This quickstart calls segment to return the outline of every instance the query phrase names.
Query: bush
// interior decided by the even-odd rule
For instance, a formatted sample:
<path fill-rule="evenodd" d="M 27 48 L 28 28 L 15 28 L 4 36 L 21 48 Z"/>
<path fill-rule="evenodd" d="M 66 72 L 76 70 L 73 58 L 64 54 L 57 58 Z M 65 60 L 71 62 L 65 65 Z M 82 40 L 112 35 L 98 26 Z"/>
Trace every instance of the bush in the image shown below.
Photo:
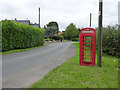
<path fill-rule="evenodd" d="M 50 41 L 50 38 L 45 38 L 45 41 Z"/>
<path fill-rule="evenodd" d="M 72 41 L 79 41 L 79 38 L 72 38 Z"/>
<path fill-rule="evenodd" d="M 31 26 L 21 23 L 16 23 L 10 20 L 6 20 L 2 21 L 2 51 L 6 51 L 16 49 L 20 49 L 31 48 L 37 46 L 43 45 L 44 43 L 44 33 L 45 35 L 44 29 L 41 29 Z"/>
<path fill-rule="evenodd" d="M 118 41 L 120 38 L 119 36 L 118 38 L 118 32 L 119 34 L 118 30 L 118 26 L 117 25 L 115 26 L 109 26 L 105 28 L 103 28 L 103 32 L 102 41 L 102 46 L 103 52 L 108 54 L 109 55 L 120 57 L 120 46 L 117 44 L 119 44 Z"/>
<path fill-rule="evenodd" d="M 59 40 L 62 39 L 58 36 L 53 36 L 52 39 L 57 40 Z"/>
<path fill-rule="evenodd" d="M 56 40 L 60 40 L 65 38 L 61 35 L 57 35 L 59 36 L 53 36 L 52 39 Z"/>

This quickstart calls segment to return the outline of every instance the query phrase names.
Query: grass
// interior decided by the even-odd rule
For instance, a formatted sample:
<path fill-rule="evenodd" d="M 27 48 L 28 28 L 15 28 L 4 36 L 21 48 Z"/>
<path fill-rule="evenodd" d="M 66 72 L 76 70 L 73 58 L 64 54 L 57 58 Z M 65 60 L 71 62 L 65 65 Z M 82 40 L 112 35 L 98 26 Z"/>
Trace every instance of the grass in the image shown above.
<path fill-rule="evenodd" d="M 103 54 L 102 61 L 102 68 L 98 67 L 97 65 L 93 67 L 89 66 L 80 66 L 79 63 L 79 44 L 77 43 L 72 44 L 75 45 L 76 45 L 76 56 L 73 57 L 69 59 L 60 66 L 51 71 L 46 75 L 39 81 L 33 84 L 30 88 L 118 88 L 118 71 L 114 68 L 118 67 L 118 58 L 110 56 L 104 55 Z M 96 62 L 97 64 L 97 59 Z"/>
<path fill-rule="evenodd" d="M 44 46 L 46 46 L 45 43 L 44 45 L 31 48 L 21 49 L 17 49 L 4 52 L 1 52 L 0 55 L 8 54 L 13 53 L 25 51 L 37 48 Z"/>
<path fill-rule="evenodd" d="M 63 40 L 63 42 L 68 42 L 72 40 L 70 40 Z"/>
<path fill-rule="evenodd" d="M 50 41 L 50 38 L 46 38 L 45 41 Z"/>

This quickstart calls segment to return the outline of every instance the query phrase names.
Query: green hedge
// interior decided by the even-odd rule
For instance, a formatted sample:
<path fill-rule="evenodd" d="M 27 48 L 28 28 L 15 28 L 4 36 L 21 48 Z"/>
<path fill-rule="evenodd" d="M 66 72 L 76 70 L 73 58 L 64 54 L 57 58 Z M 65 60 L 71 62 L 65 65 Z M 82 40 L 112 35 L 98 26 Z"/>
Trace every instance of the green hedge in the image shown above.
<path fill-rule="evenodd" d="M 32 26 L 21 23 L 16 23 L 10 20 L 5 20 L 3 21 L 2 22 L 2 51 L 6 51 L 16 49 L 22 49 L 29 48 L 42 45 L 44 44 L 44 37 L 45 33 L 44 29 L 40 29 Z"/>
<path fill-rule="evenodd" d="M 120 41 L 120 37 L 118 37 L 118 32 L 119 34 L 118 30 L 118 26 L 117 25 L 115 26 L 109 26 L 105 28 L 103 28 L 103 32 L 102 41 L 102 46 L 103 52 L 109 54 L 107 55 L 111 55 L 115 56 L 120 57 L 120 46 L 118 42 L 119 39 Z"/>

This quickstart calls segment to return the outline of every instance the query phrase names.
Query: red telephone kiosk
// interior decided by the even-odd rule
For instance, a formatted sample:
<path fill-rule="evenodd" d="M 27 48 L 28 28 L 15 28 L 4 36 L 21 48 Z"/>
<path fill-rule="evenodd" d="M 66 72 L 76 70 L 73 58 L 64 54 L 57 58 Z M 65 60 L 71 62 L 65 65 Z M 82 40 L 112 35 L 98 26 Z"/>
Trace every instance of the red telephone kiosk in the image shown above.
<path fill-rule="evenodd" d="M 79 53 L 80 51 L 79 55 L 80 53 L 79 58 L 79 62 L 80 66 L 91 66 L 89 65 L 94 66 L 95 64 L 95 60 L 96 46 L 96 30 L 92 28 L 83 28 L 82 30 L 81 28 L 80 39 L 79 38 L 80 45 L 79 43 L 80 47 L 80 50 Z"/>

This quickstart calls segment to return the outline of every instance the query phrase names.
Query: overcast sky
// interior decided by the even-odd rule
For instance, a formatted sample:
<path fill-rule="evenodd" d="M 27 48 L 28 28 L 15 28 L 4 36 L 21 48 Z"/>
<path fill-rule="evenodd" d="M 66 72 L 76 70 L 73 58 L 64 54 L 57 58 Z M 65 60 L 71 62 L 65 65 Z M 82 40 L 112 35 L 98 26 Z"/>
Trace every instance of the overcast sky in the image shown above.
<path fill-rule="evenodd" d="M 19 20 L 23 19 L 22 20 L 26 19 L 29 20 L 34 23 L 38 23 L 38 7 L 42 8 L 41 9 L 41 25 L 42 27 L 47 24 L 51 21 L 55 21 L 58 22 L 60 30 L 61 31 L 65 30 L 65 29 L 70 23 L 74 23 L 76 26 L 77 27 L 88 27 L 89 25 L 89 14 L 92 13 L 92 27 L 97 27 L 98 25 L 98 14 L 99 0 L 0 0 L 0 20 L 7 19 L 13 19 L 17 18 Z M 103 4 L 104 9 L 103 16 L 104 14 L 103 21 L 103 26 L 112 25 L 119 23 L 118 22 L 118 4 L 119 0 L 103 0 L 104 2 L 104 6 Z"/>

